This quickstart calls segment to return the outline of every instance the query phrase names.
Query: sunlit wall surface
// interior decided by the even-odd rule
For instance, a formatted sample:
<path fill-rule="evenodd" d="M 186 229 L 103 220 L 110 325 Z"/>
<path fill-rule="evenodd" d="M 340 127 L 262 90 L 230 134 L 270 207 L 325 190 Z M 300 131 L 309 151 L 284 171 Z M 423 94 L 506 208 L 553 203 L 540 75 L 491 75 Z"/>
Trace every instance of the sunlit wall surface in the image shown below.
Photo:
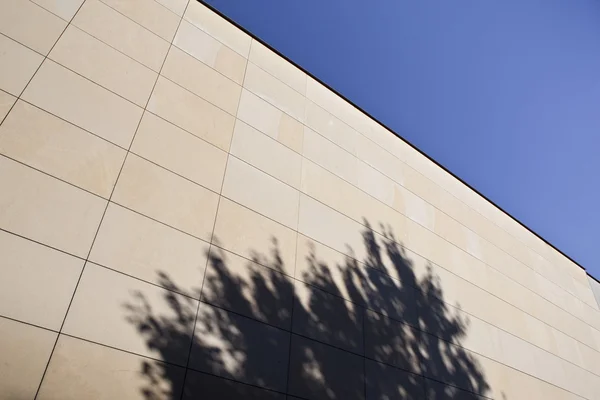
<path fill-rule="evenodd" d="M 453 399 L 598 399 L 600 394 L 600 313 L 584 271 L 387 130 L 248 35 L 194 0 L 1 0 L 0 7 L 0 393 L 2 399 Z"/>

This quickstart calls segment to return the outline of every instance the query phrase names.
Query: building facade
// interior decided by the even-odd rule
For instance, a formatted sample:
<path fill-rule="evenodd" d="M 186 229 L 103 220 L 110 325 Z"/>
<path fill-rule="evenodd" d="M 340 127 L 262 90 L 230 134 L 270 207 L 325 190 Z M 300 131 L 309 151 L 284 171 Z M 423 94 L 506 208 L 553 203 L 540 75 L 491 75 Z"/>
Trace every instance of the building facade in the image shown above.
<path fill-rule="evenodd" d="M 407 399 L 592 400 L 600 398 L 600 311 L 585 271 L 473 190 L 324 85 L 203 4 L 193 0 L 1 0 L 0 11 L 0 399 L 80 399 Z"/>

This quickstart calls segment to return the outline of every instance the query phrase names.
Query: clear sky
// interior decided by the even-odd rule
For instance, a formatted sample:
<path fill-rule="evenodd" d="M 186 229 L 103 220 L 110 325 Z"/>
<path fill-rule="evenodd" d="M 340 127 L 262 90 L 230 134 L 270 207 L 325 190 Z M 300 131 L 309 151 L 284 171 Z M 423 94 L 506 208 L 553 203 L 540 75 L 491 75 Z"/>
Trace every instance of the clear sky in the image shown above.
<path fill-rule="evenodd" d="M 600 240 L 600 0 L 213 0 L 211 4 L 361 107 L 488 197 L 585 267 L 594 276 L 600 279 Z"/>

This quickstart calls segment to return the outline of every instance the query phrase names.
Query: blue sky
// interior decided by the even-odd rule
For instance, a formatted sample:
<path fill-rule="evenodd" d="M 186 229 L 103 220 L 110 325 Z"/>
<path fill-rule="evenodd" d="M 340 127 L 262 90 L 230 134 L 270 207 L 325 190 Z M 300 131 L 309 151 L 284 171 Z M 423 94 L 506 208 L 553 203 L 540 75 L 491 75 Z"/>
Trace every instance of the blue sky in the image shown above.
<path fill-rule="evenodd" d="M 595 251 L 600 239 L 600 76 L 600 1 L 596 0 L 296 0 L 208 0 L 211 4 L 361 107 L 460 177 L 585 267 L 594 276 L 600 278 L 600 255 Z"/>

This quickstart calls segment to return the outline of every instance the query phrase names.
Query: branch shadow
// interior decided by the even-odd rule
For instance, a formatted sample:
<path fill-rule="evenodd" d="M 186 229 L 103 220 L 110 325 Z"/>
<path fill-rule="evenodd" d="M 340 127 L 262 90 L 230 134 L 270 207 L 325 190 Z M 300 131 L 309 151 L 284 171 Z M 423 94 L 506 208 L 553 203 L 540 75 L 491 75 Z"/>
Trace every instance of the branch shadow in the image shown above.
<path fill-rule="evenodd" d="M 167 363 L 147 359 L 139 368 L 146 384 L 141 389 L 144 398 L 151 400 L 248 398 L 253 399 L 432 399 L 483 399 L 491 389 L 480 367 L 468 352 L 456 344 L 467 334 L 468 322 L 443 301 L 443 290 L 431 267 L 418 276 L 411 260 L 389 227 L 381 227 L 382 235 L 375 235 L 368 222 L 364 220 L 363 243 L 366 250 L 361 260 L 334 251 L 305 237 L 304 251 L 298 250 L 294 278 L 288 275 L 290 268 L 283 263 L 277 239 L 273 238 L 270 253 L 253 252 L 244 258 L 224 250 L 217 240 L 210 248 L 202 288 L 188 297 L 177 294 L 182 292 L 165 271 L 158 272 L 160 285 L 166 288 L 165 300 L 176 317 L 164 317 L 151 308 L 142 293 L 135 293 L 125 307 L 127 321 L 133 324 L 149 348 L 160 354 L 160 360 L 180 360 Z M 349 247 L 346 254 L 355 254 Z"/>

